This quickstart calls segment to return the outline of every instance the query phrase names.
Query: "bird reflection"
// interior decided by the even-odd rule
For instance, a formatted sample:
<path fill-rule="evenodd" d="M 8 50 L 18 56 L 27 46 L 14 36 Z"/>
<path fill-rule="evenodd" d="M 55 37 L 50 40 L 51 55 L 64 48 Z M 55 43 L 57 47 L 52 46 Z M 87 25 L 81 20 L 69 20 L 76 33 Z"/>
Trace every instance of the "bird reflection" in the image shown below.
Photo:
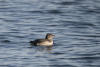
<path fill-rule="evenodd" d="M 53 47 L 54 46 L 34 46 L 31 44 L 30 43 L 30 48 L 35 48 L 37 52 L 38 51 L 42 52 L 45 51 L 51 51 Z"/>

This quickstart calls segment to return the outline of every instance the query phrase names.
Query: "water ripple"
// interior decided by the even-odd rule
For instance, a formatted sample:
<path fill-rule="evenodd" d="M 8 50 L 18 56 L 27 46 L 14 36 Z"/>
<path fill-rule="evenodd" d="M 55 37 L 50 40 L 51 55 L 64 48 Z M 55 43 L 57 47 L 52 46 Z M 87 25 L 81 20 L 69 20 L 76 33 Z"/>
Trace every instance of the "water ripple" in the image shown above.
<path fill-rule="evenodd" d="M 99 61 L 100 63 L 100 26 L 99 28 L 100 22 L 99 24 L 100 18 L 99 20 L 100 14 L 99 8 L 100 6 L 100 1 L 96 0 L 86 0 L 82 1 L 78 0 L 66 0 L 68 1 L 62 0 L 15 0 L 1 0 L 0 3 L 0 66 L 3 67 L 50 67 L 95 67 L 99 67 L 100 66 Z M 45 38 L 46 33 L 53 33 L 55 36 L 54 41 L 54 45 L 52 48 L 40 47 L 31 46 L 29 43 L 30 40 L 34 40 L 40 38 Z"/>

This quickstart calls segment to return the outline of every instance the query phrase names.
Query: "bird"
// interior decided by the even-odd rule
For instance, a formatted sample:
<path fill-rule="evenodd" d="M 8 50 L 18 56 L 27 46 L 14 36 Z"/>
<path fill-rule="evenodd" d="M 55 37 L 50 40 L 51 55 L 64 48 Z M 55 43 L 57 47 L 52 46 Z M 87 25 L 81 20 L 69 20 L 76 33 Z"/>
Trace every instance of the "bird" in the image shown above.
<path fill-rule="evenodd" d="M 53 39 L 55 35 L 51 34 L 52 33 L 47 33 L 44 39 L 37 39 L 33 41 L 30 41 L 30 44 L 36 46 L 53 46 Z"/>

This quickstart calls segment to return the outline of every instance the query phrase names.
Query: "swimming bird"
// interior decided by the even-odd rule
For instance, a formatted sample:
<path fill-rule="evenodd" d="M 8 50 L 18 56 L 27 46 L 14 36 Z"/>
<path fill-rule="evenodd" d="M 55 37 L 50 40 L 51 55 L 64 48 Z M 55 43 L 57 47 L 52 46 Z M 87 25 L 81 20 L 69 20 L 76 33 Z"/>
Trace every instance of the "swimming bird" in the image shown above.
<path fill-rule="evenodd" d="M 50 33 L 47 33 L 44 39 L 37 39 L 33 41 L 30 41 L 31 45 L 38 46 L 38 45 L 41 46 L 53 46 L 53 41 L 54 35 Z"/>

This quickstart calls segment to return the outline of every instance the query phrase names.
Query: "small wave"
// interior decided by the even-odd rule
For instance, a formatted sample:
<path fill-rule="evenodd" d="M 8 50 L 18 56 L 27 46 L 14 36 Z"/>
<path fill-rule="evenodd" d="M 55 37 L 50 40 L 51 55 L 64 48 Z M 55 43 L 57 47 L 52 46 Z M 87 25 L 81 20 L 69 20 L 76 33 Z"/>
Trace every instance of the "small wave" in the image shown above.
<path fill-rule="evenodd" d="M 31 13 L 36 13 L 45 14 L 49 13 L 47 14 L 58 14 L 63 13 L 59 10 L 40 10 L 36 11 L 25 11 Z"/>
<path fill-rule="evenodd" d="M 64 5 L 75 5 L 79 3 L 77 2 L 62 2 L 59 4 Z"/>
<path fill-rule="evenodd" d="M 12 42 L 9 40 L 3 40 L 0 42 L 7 43 Z"/>
<path fill-rule="evenodd" d="M 63 13 L 59 10 L 48 10 L 45 12 L 53 14 L 58 14 Z"/>

